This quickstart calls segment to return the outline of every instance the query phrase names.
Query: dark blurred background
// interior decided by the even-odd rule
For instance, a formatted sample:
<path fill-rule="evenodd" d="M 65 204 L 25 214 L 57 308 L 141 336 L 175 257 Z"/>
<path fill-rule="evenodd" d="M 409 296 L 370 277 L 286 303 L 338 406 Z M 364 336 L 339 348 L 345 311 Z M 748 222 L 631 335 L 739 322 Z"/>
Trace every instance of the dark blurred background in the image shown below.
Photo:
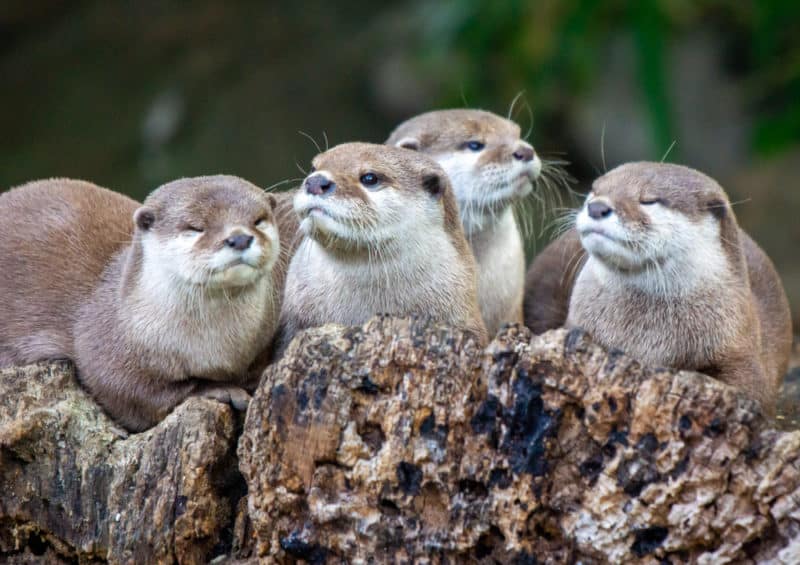
<path fill-rule="evenodd" d="M 676 0 L 455 1 L 371 2 L 362 0 L 241 2 L 139 0 L 132 2 L 36 0 L 6 1 L 0 5 L 0 189 L 33 179 L 56 176 L 83 178 L 141 199 L 164 180 L 218 172 L 235 173 L 265 187 L 299 176 L 317 150 L 302 130 L 322 144 L 358 140 L 382 142 L 400 120 L 432 108 L 474 106 L 506 114 L 515 95 L 524 92 L 514 115 L 541 154 L 564 157 L 580 191 L 603 170 L 633 159 L 666 160 L 694 166 L 717 178 L 730 193 L 741 225 L 752 233 L 777 263 L 800 321 L 800 3 L 795 0 L 752 1 Z M 551 225 L 555 210 L 534 219 L 539 226 Z M 531 246 L 541 248 L 548 230 Z"/>

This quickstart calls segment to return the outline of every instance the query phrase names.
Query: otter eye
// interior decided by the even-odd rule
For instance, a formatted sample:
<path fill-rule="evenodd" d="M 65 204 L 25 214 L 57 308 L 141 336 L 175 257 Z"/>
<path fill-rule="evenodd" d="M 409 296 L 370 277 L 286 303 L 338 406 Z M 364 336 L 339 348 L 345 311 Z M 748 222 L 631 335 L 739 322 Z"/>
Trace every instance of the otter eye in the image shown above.
<path fill-rule="evenodd" d="M 201 233 L 204 231 L 203 228 L 195 226 L 195 225 L 188 224 L 184 226 L 184 231 L 192 232 L 197 233 Z"/>
<path fill-rule="evenodd" d="M 664 204 L 663 200 L 659 198 L 647 198 L 640 200 L 640 204 L 647 206 L 658 204 Z"/>
<path fill-rule="evenodd" d="M 478 152 L 485 148 L 485 144 L 482 142 L 474 140 L 466 142 L 465 147 L 470 150 L 474 152 Z"/>
<path fill-rule="evenodd" d="M 378 176 L 374 173 L 370 173 L 363 174 L 359 179 L 362 185 L 369 188 L 373 188 L 377 186 L 379 181 Z"/>
<path fill-rule="evenodd" d="M 254 226 L 256 227 L 267 222 L 267 218 L 264 216 L 263 216 L 259 218 L 254 222 Z"/>

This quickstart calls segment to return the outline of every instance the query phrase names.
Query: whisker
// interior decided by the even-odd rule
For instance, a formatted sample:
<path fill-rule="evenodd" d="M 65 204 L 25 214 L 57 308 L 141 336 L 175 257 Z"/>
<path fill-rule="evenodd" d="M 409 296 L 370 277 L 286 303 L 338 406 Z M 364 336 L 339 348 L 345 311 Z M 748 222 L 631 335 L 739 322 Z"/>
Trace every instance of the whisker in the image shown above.
<path fill-rule="evenodd" d="M 509 120 L 513 120 L 513 114 L 515 106 L 520 97 L 524 95 L 525 90 L 520 90 L 514 97 L 511 103 L 508 111 L 507 118 Z"/>
<path fill-rule="evenodd" d="M 312 136 L 301 130 L 298 130 L 298 133 L 311 141 L 317 150 L 318 154 L 323 152 L 320 146 Z"/>
<path fill-rule="evenodd" d="M 678 140 L 673 140 L 672 142 L 662 157 L 660 161 L 662 163 L 665 161 L 669 154 L 675 146 L 677 141 Z"/>

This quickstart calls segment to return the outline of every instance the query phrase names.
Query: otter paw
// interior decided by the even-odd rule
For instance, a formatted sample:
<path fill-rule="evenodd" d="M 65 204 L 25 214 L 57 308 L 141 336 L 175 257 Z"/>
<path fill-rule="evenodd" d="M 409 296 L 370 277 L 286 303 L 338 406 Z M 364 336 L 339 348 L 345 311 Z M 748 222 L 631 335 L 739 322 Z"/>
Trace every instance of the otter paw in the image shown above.
<path fill-rule="evenodd" d="M 206 398 L 214 399 L 222 403 L 229 404 L 235 409 L 239 411 L 245 411 L 248 407 L 251 396 L 242 388 L 230 386 L 232 387 L 216 387 L 203 390 L 199 395 Z"/>

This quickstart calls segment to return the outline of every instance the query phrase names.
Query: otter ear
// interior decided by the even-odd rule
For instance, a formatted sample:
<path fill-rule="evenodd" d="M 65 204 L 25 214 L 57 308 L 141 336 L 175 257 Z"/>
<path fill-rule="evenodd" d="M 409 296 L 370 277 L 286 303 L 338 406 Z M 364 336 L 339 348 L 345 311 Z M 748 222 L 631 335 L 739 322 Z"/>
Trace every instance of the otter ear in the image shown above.
<path fill-rule="evenodd" d="M 727 213 L 727 208 L 726 203 L 722 200 L 716 199 L 708 202 L 707 205 L 707 209 L 718 221 L 724 219 Z"/>
<path fill-rule="evenodd" d="M 437 199 L 443 195 L 445 188 L 445 181 L 438 173 L 428 173 L 423 176 L 422 185 L 425 190 Z"/>
<path fill-rule="evenodd" d="M 269 193 L 265 193 L 266 198 L 271 210 L 275 211 L 274 210 L 277 205 L 277 200 L 274 194 Z"/>
<path fill-rule="evenodd" d="M 137 228 L 143 231 L 149 230 L 155 222 L 155 213 L 150 207 L 142 206 L 135 211 L 133 218 L 135 224 Z"/>
<path fill-rule="evenodd" d="M 397 147 L 403 148 L 415 151 L 418 151 L 420 147 L 420 143 L 418 139 L 414 137 L 404 137 L 396 142 L 395 145 Z"/>

